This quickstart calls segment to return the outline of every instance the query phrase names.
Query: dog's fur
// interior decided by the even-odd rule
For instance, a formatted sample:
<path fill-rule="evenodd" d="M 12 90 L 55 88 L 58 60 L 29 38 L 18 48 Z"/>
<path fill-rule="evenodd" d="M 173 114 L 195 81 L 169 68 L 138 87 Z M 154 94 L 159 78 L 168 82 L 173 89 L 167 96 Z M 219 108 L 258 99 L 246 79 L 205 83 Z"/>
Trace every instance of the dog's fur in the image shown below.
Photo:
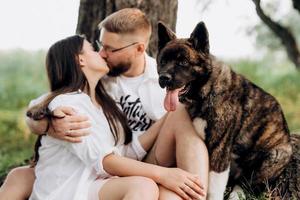
<path fill-rule="evenodd" d="M 204 23 L 200 21 L 188 39 L 177 39 L 174 33 L 161 22 L 158 25 L 158 33 L 159 39 L 157 60 L 160 86 L 169 90 L 184 87 L 179 96 L 179 100 L 185 104 L 197 131 L 206 142 L 210 158 L 210 177 L 208 199 L 222 199 L 228 177 L 235 183 L 245 179 L 255 189 L 266 181 L 270 182 L 280 174 L 290 159 L 292 152 L 288 127 L 281 108 L 275 98 L 242 76 L 234 72 L 227 66 L 217 61 L 209 52 L 209 46 L 208 33 Z"/>

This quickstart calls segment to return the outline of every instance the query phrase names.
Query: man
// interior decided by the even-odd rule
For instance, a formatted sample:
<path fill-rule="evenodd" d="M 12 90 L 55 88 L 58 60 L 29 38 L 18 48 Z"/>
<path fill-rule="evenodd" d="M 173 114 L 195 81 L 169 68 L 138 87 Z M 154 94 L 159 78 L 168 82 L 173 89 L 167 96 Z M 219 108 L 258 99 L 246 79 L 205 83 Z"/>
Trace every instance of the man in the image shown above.
<path fill-rule="evenodd" d="M 182 106 L 173 112 L 166 113 L 163 107 L 163 99 L 166 93 L 159 87 L 156 66 L 156 61 L 145 53 L 151 33 L 151 26 L 147 18 L 139 9 L 127 8 L 114 13 L 102 21 L 99 26 L 101 30 L 101 34 L 98 42 L 99 46 L 99 53 L 107 62 L 110 69 L 109 75 L 104 82 L 107 90 L 127 116 L 128 122 L 132 130 L 134 135 L 146 134 L 150 137 L 156 137 L 155 143 L 144 159 L 147 162 L 167 167 L 176 166 L 189 172 L 198 174 L 202 183 L 207 191 L 208 179 L 208 154 L 204 143 L 197 135 L 190 119 L 184 107 Z M 72 109 L 64 107 L 55 111 L 54 114 L 63 118 L 52 120 L 50 126 L 48 120 L 34 121 L 28 118 L 27 122 L 32 131 L 38 134 L 45 133 L 48 125 L 49 129 L 48 134 L 54 137 L 72 142 L 80 142 L 80 138 L 88 133 L 89 123 L 85 116 L 78 116 Z M 27 193 L 34 180 L 32 177 L 33 169 L 23 168 L 18 170 L 14 170 L 14 174 L 9 174 L 12 176 L 11 181 L 19 174 L 28 174 L 28 180 L 22 179 L 29 188 L 23 190 Z M 178 195 L 171 191 L 161 187 L 160 194 L 160 199 L 181 199 Z M 190 190 L 189 186 L 184 185 L 182 191 Z M 141 141 L 142 146 L 149 145 Z"/>

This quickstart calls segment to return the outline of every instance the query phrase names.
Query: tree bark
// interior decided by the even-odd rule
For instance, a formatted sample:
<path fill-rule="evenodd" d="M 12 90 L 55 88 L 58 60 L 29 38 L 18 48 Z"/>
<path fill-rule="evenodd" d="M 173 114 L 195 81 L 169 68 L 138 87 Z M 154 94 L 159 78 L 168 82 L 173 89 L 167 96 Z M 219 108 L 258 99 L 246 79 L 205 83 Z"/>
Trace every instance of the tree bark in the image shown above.
<path fill-rule="evenodd" d="M 153 0 L 90 0 L 81 0 L 80 3 L 78 22 L 77 26 L 76 33 L 86 35 L 87 39 L 93 42 L 99 37 L 99 32 L 97 26 L 104 18 L 114 12 L 123 8 L 133 7 L 138 8 L 145 12 L 150 21 L 152 25 L 152 38 L 151 36 L 148 52 L 150 56 L 156 56 L 157 50 L 157 22 L 160 20 L 164 22 L 174 31 L 176 27 L 178 0 L 159 0 L 161 1 Z"/>
<path fill-rule="evenodd" d="M 76 31 L 77 34 L 84 34 L 89 41 L 94 43 L 94 42 L 99 36 L 99 32 L 97 28 L 97 26 L 100 22 L 101 20 L 105 18 L 106 14 L 106 1 L 104 0 L 80 0 L 80 4 L 79 11 L 77 26 Z"/>
<path fill-rule="evenodd" d="M 299 70 L 300 68 L 300 54 L 295 37 L 294 36 L 290 31 L 289 29 L 272 20 L 270 17 L 265 14 L 260 5 L 260 0 L 252 0 L 254 3 L 256 7 L 256 11 L 261 20 L 268 26 L 271 30 L 281 41 L 286 50 L 288 57 L 294 64 Z"/>

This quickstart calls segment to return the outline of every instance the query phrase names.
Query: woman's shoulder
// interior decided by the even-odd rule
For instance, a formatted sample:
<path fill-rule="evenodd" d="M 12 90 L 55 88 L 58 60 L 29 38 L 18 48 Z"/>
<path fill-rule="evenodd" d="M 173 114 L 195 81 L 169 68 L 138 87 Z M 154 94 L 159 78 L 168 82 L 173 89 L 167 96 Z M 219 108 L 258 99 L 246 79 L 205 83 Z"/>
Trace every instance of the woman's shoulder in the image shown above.
<path fill-rule="evenodd" d="M 34 106 L 40 103 L 44 100 L 45 100 L 45 99 L 49 94 L 49 92 L 45 93 L 36 98 L 31 100 L 29 104 L 29 108 L 30 107 Z"/>
<path fill-rule="evenodd" d="M 74 92 L 66 93 L 58 95 L 50 102 L 49 107 L 50 110 L 57 108 L 55 107 L 64 106 L 73 106 L 77 107 L 81 105 L 85 105 L 89 99 L 88 95 L 83 92 L 79 91 Z"/>

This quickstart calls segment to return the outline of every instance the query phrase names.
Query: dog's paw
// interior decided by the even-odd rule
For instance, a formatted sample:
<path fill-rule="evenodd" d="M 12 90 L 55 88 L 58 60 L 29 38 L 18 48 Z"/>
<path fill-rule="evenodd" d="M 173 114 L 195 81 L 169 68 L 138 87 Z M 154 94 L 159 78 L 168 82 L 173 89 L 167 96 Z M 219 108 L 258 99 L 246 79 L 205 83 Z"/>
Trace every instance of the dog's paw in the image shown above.
<path fill-rule="evenodd" d="M 230 194 L 228 200 L 246 200 L 246 198 L 245 194 L 243 190 L 240 186 L 236 185 L 233 190 Z"/>

